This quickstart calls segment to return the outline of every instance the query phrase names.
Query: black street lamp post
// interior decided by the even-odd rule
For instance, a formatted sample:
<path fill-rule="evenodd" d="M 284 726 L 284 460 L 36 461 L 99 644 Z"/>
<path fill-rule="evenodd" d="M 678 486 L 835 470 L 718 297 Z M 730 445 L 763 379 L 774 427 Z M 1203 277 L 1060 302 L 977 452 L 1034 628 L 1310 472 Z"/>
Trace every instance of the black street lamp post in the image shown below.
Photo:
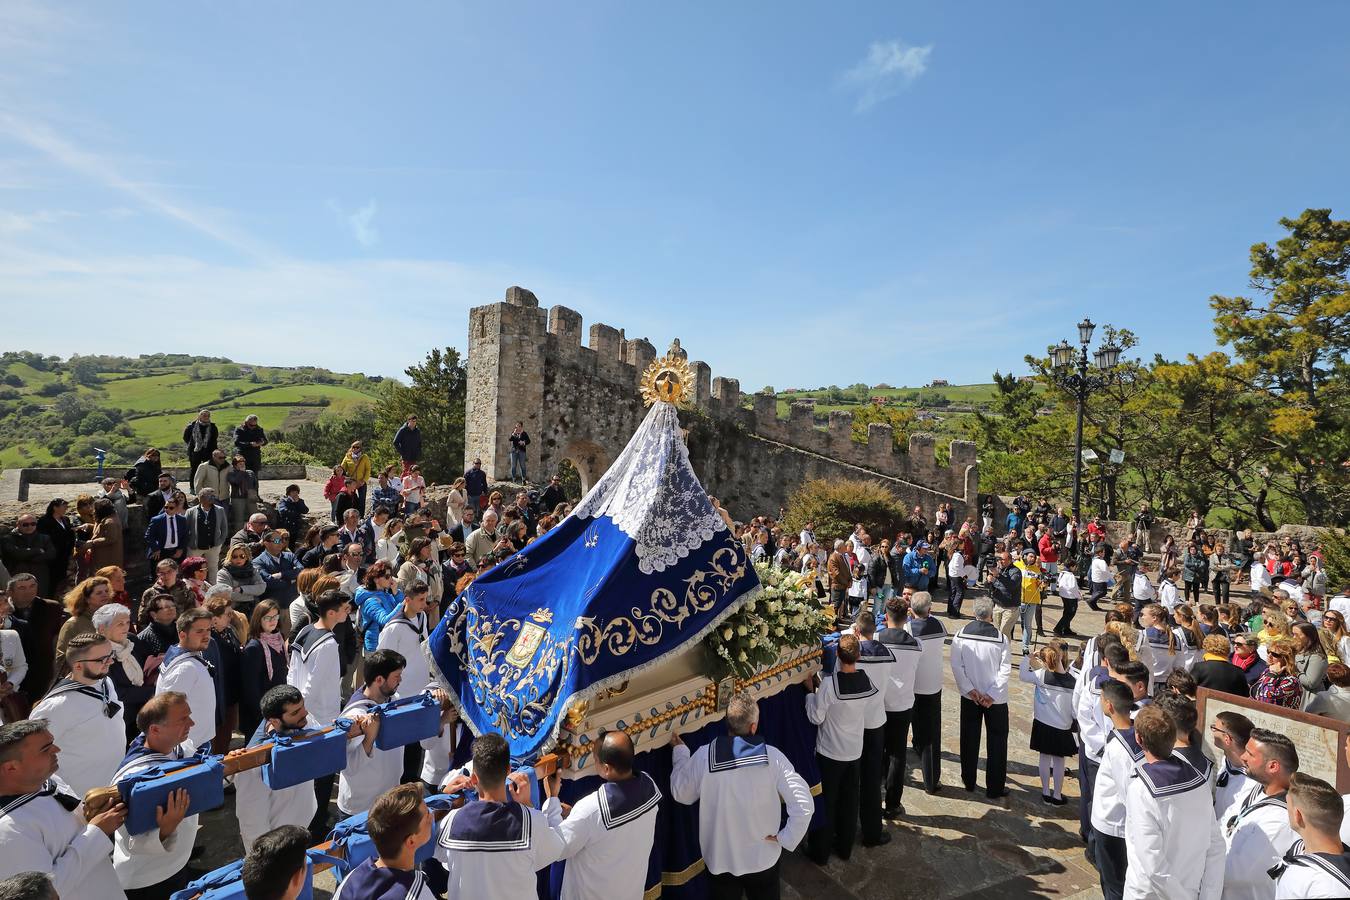
<path fill-rule="evenodd" d="M 1077 407 L 1072 508 L 1075 517 L 1082 521 L 1080 505 L 1083 461 L 1082 454 L 1084 408 L 1087 397 L 1106 386 L 1118 361 L 1121 349 L 1109 340 L 1095 351 L 1094 358 L 1098 374 L 1089 372 L 1088 347 L 1096 325 L 1086 318 L 1078 324 L 1079 346 L 1077 353 L 1067 341 L 1062 341 L 1052 349 L 1053 377 L 1055 382 L 1076 397 Z"/>

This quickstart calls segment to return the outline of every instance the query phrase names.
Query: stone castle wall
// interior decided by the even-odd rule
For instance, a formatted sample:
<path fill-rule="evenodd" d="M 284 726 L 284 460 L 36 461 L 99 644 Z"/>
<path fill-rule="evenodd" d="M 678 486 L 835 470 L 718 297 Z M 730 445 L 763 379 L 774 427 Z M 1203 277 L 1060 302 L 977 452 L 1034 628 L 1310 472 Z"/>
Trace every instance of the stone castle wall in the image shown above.
<path fill-rule="evenodd" d="M 532 292 L 512 286 L 503 301 L 470 310 L 466 418 L 466 463 L 480 457 L 491 478 L 505 479 L 509 475 L 508 436 L 518 420 L 533 439 L 528 456 L 531 480 L 540 481 L 567 458 L 576 465 L 587 490 L 626 444 L 645 414 L 638 388 L 639 378 L 659 352 L 647 338 L 629 339 L 622 330 L 602 323 L 591 324 L 584 345 L 582 315 L 561 305 L 544 310 Z M 948 465 L 938 465 L 932 434 L 911 435 L 907 452 L 893 449 L 891 426 L 871 423 L 866 444 L 851 440 L 852 415 L 833 411 L 820 428 L 810 403 L 793 403 L 789 417 L 779 419 L 774 397 L 755 395 L 752 409 L 745 408 L 737 379 L 713 376 L 707 363 L 691 361 L 695 376 L 695 406 L 707 427 L 691 427 L 689 446 L 695 469 L 710 491 L 723 499 L 738 518 L 776 510 L 803 480 L 815 477 L 871 477 L 885 482 L 907 503 L 923 503 L 927 510 L 939 501 L 975 510 L 978 481 L 975 444 L 953 440 Z"/>

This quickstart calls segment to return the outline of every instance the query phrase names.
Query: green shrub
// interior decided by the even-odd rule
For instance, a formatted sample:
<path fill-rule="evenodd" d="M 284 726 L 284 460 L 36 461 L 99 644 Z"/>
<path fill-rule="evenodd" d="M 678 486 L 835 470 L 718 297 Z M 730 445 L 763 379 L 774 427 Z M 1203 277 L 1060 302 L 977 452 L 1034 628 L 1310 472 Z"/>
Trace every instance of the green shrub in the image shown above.
<path fill-rule="evenodd" d="M 860 479 L 819 479 L 806 482 L 791 496 L 787 507 L 786 526 L 792 531 L 799 531 L 809 522 L 814 524 L 815 533 L 822 542 L 849 537 L 857 523 L 862 523 L 876 543 L 896 533 L 905 517 L 906 511 L 899 498 L 879 482 Z"/>
<path fill-rule="evenodd" d="M 1350 584 L 1350 532 L 1327 529 L 1320 541 L 1322 548 L 1325 567 L 1328 579 L 1328 594 L 1338 591 L 1343 587 Z"/>

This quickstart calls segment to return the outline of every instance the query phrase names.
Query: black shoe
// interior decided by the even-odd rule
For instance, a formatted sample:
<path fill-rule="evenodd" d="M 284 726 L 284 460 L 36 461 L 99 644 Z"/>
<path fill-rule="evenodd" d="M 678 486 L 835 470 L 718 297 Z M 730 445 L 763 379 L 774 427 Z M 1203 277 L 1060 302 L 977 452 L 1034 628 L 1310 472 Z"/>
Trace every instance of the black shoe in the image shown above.
<path fill-rule="evenodd" d="M 977 787 L 976 785 L 964 785 L 964 790 L 968 793 L 972 793 L 976 791 Z"/>
<path fill-rule="evenodd" d="M 1050 794 L 1042 793 L 1042 800 L 1043 804 L 1048 805 L 1055 805 L 1055 801 Z"/>
<path fill-rule="evenodd" d="M 905 816 L 905 811 L 903 804 L 899 804 L 893 809 L 883 809 L 883 818 L 889 820 L 895 820 Z"/>
<path fill-rule="evenodd" d="M 1067 804 L 1067 800 L 1061 796 L 1057 798 L 1053 797 L 1048 797 L 1047 800 L 1050 804 L 1057 806 L 1064 806 Z"/>
<path fill-rule="evenodd" d="M 864 840 L 861 846 L 868 847 L 873 847 L 884 846 L 892 841 L 892 836 L 889 832 L 882 831 L 876 840 L 872 841 Z"/>
<path fill-rule="evenodd" d="M 1009 791 L 1005 789 L 995 793 L 987 793 L 987 798 L 993 800 L 1000 799 L 1009 796 Z"/>
<path fill-rule="evenodd" d="M 937 796 L 941 794 L 943 789 L 942 785 L 935 785 L 934 787 L 925 789 L 925 793 L 931 796 Z"/>

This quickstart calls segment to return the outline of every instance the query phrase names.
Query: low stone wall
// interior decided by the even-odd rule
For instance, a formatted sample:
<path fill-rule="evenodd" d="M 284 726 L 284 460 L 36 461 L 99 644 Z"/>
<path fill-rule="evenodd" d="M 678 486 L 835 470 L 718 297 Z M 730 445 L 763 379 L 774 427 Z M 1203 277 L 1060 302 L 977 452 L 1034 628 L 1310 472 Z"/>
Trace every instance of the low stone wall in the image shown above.
<path fill-rule="evenodd" d="M 50 468 L 26 468 L 5 471 L 6 477 L 0 481 L 4 493 L 0 500 L 24 502 L 28 499 L 29 486 L 33 484 L 96 484 L 99 477 L 99 470 L 95 467 L 54 467 Z M 300 465 L 278 465 L 274 466 L 264 466 L 258 474 L 259 480 L 309 480 L 326 481 L 332 470 L 321 467 Z M 186 467 L 169 466 L 164 469 L 180 484 L 191 481 L 191 474 Z M 119 477 L 127 471 L 120 466 L 105 466 L 102 474 Z"/>

